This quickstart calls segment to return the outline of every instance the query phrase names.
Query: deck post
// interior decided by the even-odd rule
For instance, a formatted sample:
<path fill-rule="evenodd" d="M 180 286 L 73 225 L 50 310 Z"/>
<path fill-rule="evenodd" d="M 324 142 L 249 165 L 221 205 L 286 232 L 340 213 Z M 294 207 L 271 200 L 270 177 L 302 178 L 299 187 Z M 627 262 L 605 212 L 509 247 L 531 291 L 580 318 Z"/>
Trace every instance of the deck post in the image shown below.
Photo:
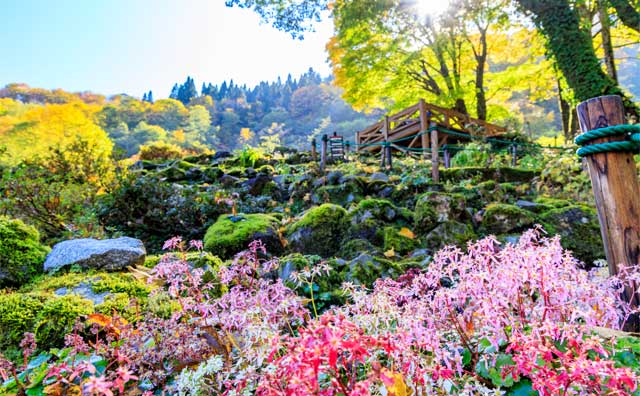
<path fill-rule="evenodd" d="M 360 132 L 356 132 L 355 139 L 355 152 L 357 153 L 359 152 L 359 148 L 361 143 L 360 138 Z"/>
<path fill-rule="evenodd" d="M 450 162 L 451 158 L 450 157 L 450 153 L 449 149 L 445 146 L 443 154 L 444 160 L 444 165 L 445 169 L 449 169 L 450 167 Z"/>
<path fill-rule="evenodd" d="M 430 124 L 430 116 L 427 111 L 426 107 L 426 103 L 424 99 L 420 99 L 419 104 L 420 129 L 421 133 L 423 133 L 421 136 L 421 144 L 423 151 L 423 158 L 426 160 L 428 157 L 427 147 L 429 146 L 429 137 L 427 132 Z"/>
<path fill-rule="evenodd" d="M 313 138 L 311 142 L 311 153 L 312 159 L 315 163 L 317 156 L 317 150 L 316 145 L 317 143 L 315 138 Z"/>
<path fill-rule="evenodd" d="M 321 171 L 324 172 L 326 165 L 327 157 L 327 153 L 328 137 L 325 133 L 322 138 L 321 154 L 321 158 L 320 167 Z"/>
<path fill-rule="evenodd" d="M 392 149 L 391 145 L 387 143 L 386 147 L 385 145 L 387 164 L 387 169 L 390 170 L 392 169 Z"/>
<path fill-rule="evenodd" d="M 640 198 L 640 188 L 633 153 L 629 152 L 605 152 L 587 155 L 584 159 L 587 163 L 593 189 L 610 275 L 625 275 L 624 270 L 640 266 Z M 580 126 L 583 133 L 591 130 L 625 123 L 625 112 L 620 96 L 609 95 L 591 99 L 581 103 L 576 107 Z M 629 284 L 624 287 L 623 297 L 630 305 L 632 309 L 638 307 L 640 300 L 637 292 L 639 284 Z M 640 318 L 636 315 L 632 315 L 624 326 L 625 331 L 640 331 Z M 591 140 L 593 144 L 624 140 L 626 136 L 612 136 Z"/>
<path fill-rule="evenodd" d="M 515 144 L 511 146 L 512 161 L 511 162 L 512 167 L 516 167 L 517 165 L 517 147 Z"/>
<path fill-rule="evenodd" d="M 435 122 L 431 122 L 430 127 L 431 133 L 430 131 L 431 139 L 431 150 L 432 172 L 432 178 L 435 183 L 439 182 L 439 167 L 438 144 L 438 134 L 437 125 Z"/>

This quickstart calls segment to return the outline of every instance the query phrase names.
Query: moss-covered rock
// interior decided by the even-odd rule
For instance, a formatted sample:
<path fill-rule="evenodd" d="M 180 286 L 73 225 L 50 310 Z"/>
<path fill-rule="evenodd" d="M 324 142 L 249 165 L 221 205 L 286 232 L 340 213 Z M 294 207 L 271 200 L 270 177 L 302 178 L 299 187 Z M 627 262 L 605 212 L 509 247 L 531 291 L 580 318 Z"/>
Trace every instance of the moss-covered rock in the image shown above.
<path fill-rule="evenodd" d="M 418 245 L 418 241 L 414 238 L 408 236 L 396 227 L 384 227 L 384 243 L 383 247 L 384 251 L 388 251 L 392 249 L 396 254 L 402 256 L 416 249 Z"/>
<path fill-rule="evenodd" d="M 371 287 L 377 279 L 394 278 L 402 274 L 405 271 L 401 264 L 390 260 L 363 253 L 349 262 L 347 266 L 341 271 L 341 278 L 348 282 Z"/>
<path fill-rule="evenodd" d="M 506 167 L 489 168 L 483 167 L 456 167 L 458 168 L 441 169 L 440 176 L 443 181 L 458 181 L 471 179 L 477 182 L 488 180 L 494 180 L 498 182 L 528 182 L 540 174 L 540 171 L 534 170 Z"/>
<path fill-rule="evenodd" d="M 467 215 L 465 208 L 465 197 L 461 194 L 455 194 L 439 192 L 429 192 L 420 196 L 416 204 L 414 214 L 414 225 L 416 230 L 420 233 L 426 233 L 434 228 L 440 223 L 453 220 L 463 220 Z"/>
<path fill-rule="evenodd" d="M 348 214 L 346 210 L 339 206 L 331 204 L 325 204 L 312 208 L 303 214 L 301 218 L 288 227 L 287 232 L 287 238 L 290 247 L 293 251 L 308 254 L 315 254 L 324 257 L 328 257 L 335 254 L 339 250 L 346 231 Z"/>
<path fill-rule="evenodd" d="M 605 257 L 597 213 L 595 209 L 580 204 L 552 209 L 542 214 L 540 218 L 547 232 L 552 235 L 557 234 L 561 236 L 561 243 L 564 248 L 572 251 L 574 256 L 584 262 L 588 268 L 592 267 L 594 261 Z"/>
<path fill-rule="evenodd" d="M 216 222 L 208 229 L 204 238 L 204 246 L 206 250 L 224 259 L 233 257 L 237 253 L 245 249 L 251 241 L 259 239 L 264 243 L 271 254 L 278 254 L 282 252 L 282 244 L 279 232 L 279 222 L 272 216 L 265 214 L 245 214 L 236 216 L 225 215 L 221 215 Z"/>
<path fill-rule="evenodd" d="M 364 239 L 350 239 L 343 243 L 337 255 L 339 257 L 347 260 L 351 260 L 363 253 L 375 254 L 379 253 L 378 249 L 368 240 Z"/>
<path fill-rule="evenodd" d="M 0 349 L 10 360 L 19 357 L 19 344 L 24 332 L 31 332 L 35 334 L 38 347 L 42 350 L 46 350 L 52 347 L 63 347 L 64 335 L 70 332 L 75 320 L 79 317 L 93 312 L 93 305 L 90 301 L 75 295 L 70 295 L 59 297 L 48 293 L 38 292 L 30 293 L 12 293 L 0 295 Z"/>
<path fill-rule="evenodd" d="M 484 233 L 497 235 L 521 231 L 533 225 L 535 221 L 534 216 L 529 212 L 514 205 L 506 204 L 501 204 L 495 203 L 486 207 L 485 212 L 482 219 L 481 228 Z"/>
<path fill-rule="evenodd" d="M 406 209 L 397 207 L 389 201 L 381 199 L 367 199 L 359 202 L 358 205 L 349 212 L 349 226 L 348 235 L 349 239 L 365 239 L 377 246 L 382 246 L 384 242 L 384 227 L 389 225 L 408 226 L 412 223 L 412 213 Z"/>
<path fill-rule="evenodd" d="M 312 200 L 314 204 L 327 203 L 331 203 L 343 206 L 347 206 L 352 203 L 357 202 L 364 197 L 364 192 L 361 185 L 354 180 L 348 180 L 341 184 L 335 185 L 330 185 L 322 186 L 316 189 L 312 196 Z"/>
<path fill-rule="evenodd" d="M 14 286 L 18 286 L 27 282 L 34 276 L 42 271 L 42 266 L 49 249 L 39 243 L 39 235 L 36 229 L 30 226 L 25 225 L 21 220 L 11 219 L 4 217 L 0 217 L 0 287 Z"/>
<path fill-rule="evenodd" d="M 455 221 L 448 221 L 440 224 L 426 235 L 424 239 L 424 245 L 432 251 L 435 251 L 445 246 L 452 245 L 460 247 L 465 247 L 467 242 L 477 238 L 477 236 L 470 225 Z"/>

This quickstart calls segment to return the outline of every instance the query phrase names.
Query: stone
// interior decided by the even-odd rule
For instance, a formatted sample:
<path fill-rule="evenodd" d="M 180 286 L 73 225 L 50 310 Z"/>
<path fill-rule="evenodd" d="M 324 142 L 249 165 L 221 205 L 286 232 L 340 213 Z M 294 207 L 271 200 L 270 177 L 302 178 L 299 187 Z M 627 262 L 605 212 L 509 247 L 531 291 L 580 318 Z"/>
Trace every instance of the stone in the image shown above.
<path fill-rule="evenodd" d="M 282 251 L 282 243 L 279 232 L 279 222 L 277 218 L 266 214 L 257 213 L 255 214 L 240 214 L 236 216 L 226 215 L 221 215 L 214 224 L 210 226 L 205 235 L 204 240 L 204 249 L 223 259 L 231 258 L 236 254 L 247 249 L 249 244 L 255 240 L 261 240 L 264 244 L 270 254 L 280 254 Z"/>
<path fill-rule="evenodd" d="M 236 177 L 226 174 L 222 176 L 221 176 L 219 182 L 225 187 L 231 187 L 235 185 L 240 179 Z"/>
<path fill-rule="evenodd" d="M 440 223 L 451 221 L 463 221 L 467 215 L 464 195 L 456 194 L 436 192 L 428 192 L 419 197 L 415 207 L 414 218 L 415 227 L 418 232 L 426 233 L 432 230 Z"/>
<path fill-rule="evenodd" d="M 234 155 L 230 152 L 226 151 L 217 151 L 212 158 L 213 161 L 220 159 L 232 157 Z"/>
<path fill-rule="evenodd" d="M 389 176 L 386 174 L 381 172 L 377 172 L 370 175 L 369 178 L 372 181 L 380 181 L 385 182 L 385 183 L 389 181 Z"/>
<path fill-rule="evenodd" d="M 145 259 L 146 251 L 142 241 L 128 237 L 123 237 L 115 239 L 99 240 L 89 238 L 69 240 L 61 242 L 55 245 L 45 260 L 44 267 L 44 272 L 54 272 L 63 268 L 71 266 L 78 266 L 83 269 L 90 269 L 112 271 L 116 271 L 121 270 L 130 266 L 142 265 Z"/>
<path fill-rule="evenodd" d="M 341 246 L 342 241 L 345 235 L 347 224 L 347 213 L 345 209 L 337 205 L 328 204 L 324 204 L 317 207 L 312 208 L 303 214 L 301 218 L 289 226 L 287 230 L 287 240 L 292 251 L 307 254 L 312 254 L 319 255 L 323 257 L 329 257 L 337 253 Z"/>
<path fill-rule="evenodd" d="M 451 245 L 461 247 L 465 247 L 467 242 L 478 237 L 477 236 L 470 225 L 454 221 L 448 221 L 438 225 L 424 237 L 425 246 L 433 251 Z"/>
<path fill-rule="evenodd" d="M 519 232 L 531 227 L 535 221 L 533 214 L 514 205 L 506 204 L 490 204 L 486 208 L 482 218 L 481 228 L 485 233 L 495 235 Z"/>
<path fill-rule="evenodd" d="M 582 205 L 573 205 L 565 207 L 556 208 L 543 213 L 540 217 L 544 228 L 551 235 L 560 235 L 561 239 L 561 243 L 564 248 L 572 251 L 574 256 L 586 264 L 586 268 L 592 268 L 595 261 L 605 257 L 605 253 L 600 231 L 599 222 L 595 209 Z"/>
<path fill-rule="evenodd" d="M 94 305 L 98 305 L 104 303 L 107 297 L 113 294 L 107 291 L 99 293 L 94 292 L 92 288 L 92 283 L 82 282 L 77 285 L 73 287 L 63 287 L 55 290 L 54 294 L 58 296 L 63 296 L 71 294 L 79 295 L 79 296 L 88 300 L 92 301 Z"/>

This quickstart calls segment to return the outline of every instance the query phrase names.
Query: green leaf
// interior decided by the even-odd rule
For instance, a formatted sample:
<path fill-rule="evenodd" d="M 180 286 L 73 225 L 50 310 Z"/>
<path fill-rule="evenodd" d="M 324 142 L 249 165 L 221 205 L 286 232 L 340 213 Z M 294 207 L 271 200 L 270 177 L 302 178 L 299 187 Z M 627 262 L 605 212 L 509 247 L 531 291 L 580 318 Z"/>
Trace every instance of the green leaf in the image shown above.
<path fill-rule="evenodd" d="M 36 368 L 40 366 L 51 358 L 51 355 L 47 353 L 42 353 L 30 360 L 27 366 L 27 369 L 32 369 Z"/>
<path fill-rule="evenodd" d="M 517 383 L 507 392 L 507 396 L 537 396 L 539 393 L 533 390 L 531 381 L 528 379 L 523 379 Z"/>
<path fill-rule="evenodd" d="M 39 385 L 39 386 L 32 388 L 27 389 L 25 393 L 26 393 L 27 396 L 40 396 L 45 395 L 44 391 L 44 387 L 41 385 Z"/>

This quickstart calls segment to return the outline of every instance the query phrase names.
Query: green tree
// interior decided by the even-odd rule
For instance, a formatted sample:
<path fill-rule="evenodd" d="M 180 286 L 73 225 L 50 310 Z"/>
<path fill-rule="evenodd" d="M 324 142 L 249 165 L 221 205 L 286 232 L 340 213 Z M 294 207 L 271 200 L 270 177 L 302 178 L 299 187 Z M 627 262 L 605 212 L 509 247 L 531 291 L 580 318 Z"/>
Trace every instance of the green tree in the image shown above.
<path fill-rule="evenodd" d="M 571 6 L 568 0 L 517 0 L 522 9 L 531 15 L 534 22 L 546 39 L 549 51 L 577 101 L 582 101 L 602 95 L 620 95 L 623 99 L 626 111 L 635 116 L 639 115 L 637 107 L 621 89 L 615 81 L 603 71 L 594 50 L 590 31 L 582 28 L 577 10 Z"/>
<path fill-rule="evenodd" d="M 209 112 L 203 105 L 194 105 L 189 108 L 189 117 L 187 125 L 185 129 L 187 141 L 192 140 L 205 143 L 206 139 L 206 135 L 211 125 L 211 117 Z"/>
<path fill-rule="evenodd" d="M 164 130 L 171 131 L 179 129 L 185 126 L 189 117 L 189 112 L 183 104 L 182 102 L 172 99 L 161 99 L 153 103 L 147 113 L 146 118 L 147 122 L 152 125 L 156 125 L 162 127 Z"/>

